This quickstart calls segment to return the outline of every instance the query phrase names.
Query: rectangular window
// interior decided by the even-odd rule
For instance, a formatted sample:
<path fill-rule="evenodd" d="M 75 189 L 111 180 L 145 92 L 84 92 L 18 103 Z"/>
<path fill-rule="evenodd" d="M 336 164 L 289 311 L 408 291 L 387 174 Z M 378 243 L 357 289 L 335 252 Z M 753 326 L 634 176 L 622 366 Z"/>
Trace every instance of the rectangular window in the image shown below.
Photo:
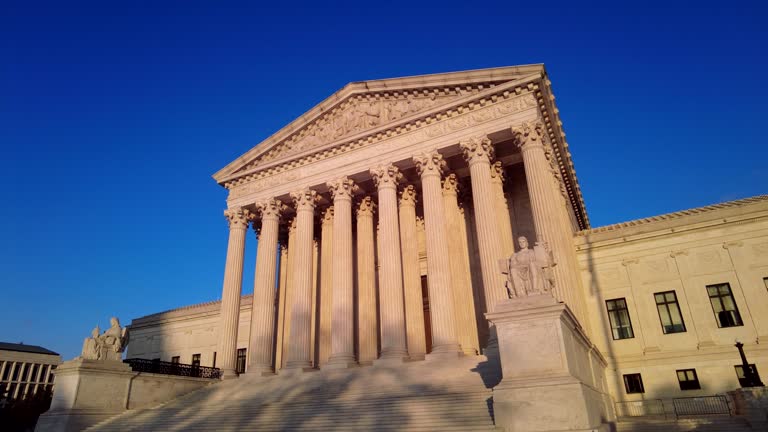
<path fill-rule="evenodd" d="M 193 367 L 198 367 L 200 366 L 201 354 L 197 353 L 199 354 L 193 354 L 192 357 L 192 361 L 191 363 Z"/>
<path fill-rule="evenodd" d="M 24 363 L 22 367 L 21 377 L 20 381 L 24 382 L 28 381 L 29 373 L 31 364 Z"/>
<path fill-rule="evenodd" d="M 749 381 L 746 377 L 743 366 L 741 365 L 736 365 L 735 368 L 737 377 L 741 387 L 746 387 L 749 385 Z M 749 364 L 755 378 L 759 381 L 759 374 L 757 369 L 754 364 Z"/>
<path fill-rule="evenodd" d="M 686 329 L 676 296 L 675 291 L 667 291 L 667 292 L 654 293 L 655 300 L 663 331 L 664 334 L 686 332 Z"/>
<path fill-rule="evenodd" d="M 236 373 L 241 374 L 245 372 L 246 359 L 246 355 L 247 351 L 246 348 L 242 348 L 237 350 L 237 352 Z"/>
<path fill-rule="evenodd" d="M 730 285 L 727 282 L 722 284 L 708 285 L 707 289 L 711 304 L 719 327 L 722 328 L 740 326 L 744 325 L 731 291 Z"/>
<path fill-rule="evenodd" d="M 20 363 L 16 362 L 14 367 L 11 380 L 13 381 L 17 381 L 19 376 L 20 369 L 22 368 L 24 364 L 22 363 Z"/>
<path fill-rule="evenodd" d="M 685 369 L 683 370 L 677 370 L 677 376 L 679 384 L 681 390 L 694 390 L 701 389 L 700 385 L 695 369 Z"/>
<path fill-rule="evenodd" d="M 629 374 L 623 375 L 626 393 L 628 394 L 637 393 L 644 393 L 644 389 L 641 374 L 637 373 L 638 374 Z"/>
<path fill-rule="evenodd" d="M 53 383 L 54 379 L 54 375 L 53 372 L 57 367 L 57 365 L 50 365 L 50 373 L 48 376 L 48 383 Z"/>
<path fill-rule="evenodd" d="M 634 337 L 632 326 L 625 298 L 606 300 L 606 304 L 613 337 L 614 340 L 627 339 Z"/>
<path fill-rule="evenodd" d="M 173 356 L 171 359 L 171 363 L 178 364 L 180 363 L 180 356 Z"/>

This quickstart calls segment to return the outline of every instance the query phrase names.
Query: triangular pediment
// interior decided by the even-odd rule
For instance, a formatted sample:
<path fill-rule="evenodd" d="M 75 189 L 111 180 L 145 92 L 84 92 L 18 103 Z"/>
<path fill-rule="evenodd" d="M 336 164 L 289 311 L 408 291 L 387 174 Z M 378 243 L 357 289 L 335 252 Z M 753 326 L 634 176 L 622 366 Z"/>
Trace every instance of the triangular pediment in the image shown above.
<path fill-rule="evenodd" d="M 320 148 L 325 148 L 337 142 L 417 117 L 421 114 L 449 106 L 472 95 L 502 84 L 544 73 L 544 65 L 528 65 L 429 75 L 350 83 L 215 174 L 214 178 L 221 184 L 247 174 Z"/>

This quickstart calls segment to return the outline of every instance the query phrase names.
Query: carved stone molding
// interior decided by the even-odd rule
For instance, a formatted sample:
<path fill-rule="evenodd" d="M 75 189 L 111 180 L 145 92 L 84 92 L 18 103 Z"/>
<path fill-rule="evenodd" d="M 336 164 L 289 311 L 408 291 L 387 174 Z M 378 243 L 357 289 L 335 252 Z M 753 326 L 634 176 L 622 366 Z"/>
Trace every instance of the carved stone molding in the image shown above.
<path fill-rule="evenodd" d="M 279 200 L 272 198 L 274 199 L 269 199 L 256 204 L 256 208 L 257 208 L 262 219 L 279 219 L 282 214 L 285 210 L 287 208 L 283 202 Z"/>
<path fill-rule="evenodd" d="M 380 189 L 389 187 L 396 188 L 398 183 L 402 180 L 403 176 L 399 169 L 395 166 L 391 164 L 385 164 L 369 170 L 377 187 Z"/>
<path fill-rule="evenodd" d="M 247 229 L 250 222 L 254 219 L 254 214 L 247 209 L 243 208 L 234 208 L 232 209 L 228 209 L 224 211 L 224 215 L 228 222 L 230 229 Z"/>
<path fill-rule="evenodd" d="M 376 205 L 371 196 L 366 196 L 362 198 L 357 202 L 356 210 L 358 218 L 362 216 L 372 217 L 375 209 Z"/>
<path fill-rule="evenodd" d="M 735 247 L 742 247 L 743 245 L 743 241 L 737 241 L 732 241 L 724 242 L 722 246 L 723 246 L 724 249 L 729 249 Z"/>
<path fill-rule="evenodd" d="M 414 185 L 409 184 L 404 186 L 399 193 L 399 206 L 415 206 L 417 201 L 416 189 Z"/>
<path fill-rule="evenodd" d="M 458 176 L 454 173 L 446 175 L 443 181 L 443 194 L 448 195 L 458 196 L 459 185 Z"/>
<path fill-rule="evenodd" d="M 445 170 L 447 165 L 442 154 L 441 154 L 436 150 L 430 152 L 426 152 L 419 155 L 414 156 L 413 160 L 421 177 L 434 176 L 441 176 Z"/>
<path fill-rule="evenodd" d="M 289 193 L 292 199 L 296 208 L 296 211 L 314 211 L 315 206 L 319 198 L 316 191 L 307 188 L 302 190 Z"/>
<path fill-rule="evenodd" d="M 359 188 L 353 181 L 347 177 L 343 177 L 326 183 L 331 192 L 334 201 L 339 200 L 351 200 L 353 194 L 357 192 Z"/>
<path fill-rule="evenodd" d="M 670 252 L 670 257 L 675 258 L 678 256 L 687 256 L 689 255 L 689 251 L 687 250 L 678 250 Z"/>
<path fill-rule="evenodd" d="M 481 163 L 490 163 L 494 156 L 494 147 L 490 139 L 484 135 L 480 135 L 460 142 L 459 144 L 465 159 L 469 165 L 480 162 Z"/>
<path fill-rule="evenodd" d="M 633 264 L 637 264 L 639 263 L 639 259 L 635 258 L 630 258 L 632 259 L 626 259 L 622 260 L 621 264 L 624 266 L 628 266 Z"/>

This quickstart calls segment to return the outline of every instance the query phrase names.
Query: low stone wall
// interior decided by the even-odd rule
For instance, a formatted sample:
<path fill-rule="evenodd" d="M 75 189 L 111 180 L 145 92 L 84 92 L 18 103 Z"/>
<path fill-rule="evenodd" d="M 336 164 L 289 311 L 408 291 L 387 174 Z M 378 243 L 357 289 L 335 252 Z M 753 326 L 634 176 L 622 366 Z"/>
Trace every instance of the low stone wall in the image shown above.
<path fill-rule="evenodd" d="M 79 431 L 128 410 L 152 407 L 214 383 L 218 380 L 138 372 L 132 371 L 130 367 L 122 362 L 76 359 L 65 363 L 55 371 L 56 381 L 51 408 L 40 417 L 35 431 L 41 432 L 60 432 Z"/>

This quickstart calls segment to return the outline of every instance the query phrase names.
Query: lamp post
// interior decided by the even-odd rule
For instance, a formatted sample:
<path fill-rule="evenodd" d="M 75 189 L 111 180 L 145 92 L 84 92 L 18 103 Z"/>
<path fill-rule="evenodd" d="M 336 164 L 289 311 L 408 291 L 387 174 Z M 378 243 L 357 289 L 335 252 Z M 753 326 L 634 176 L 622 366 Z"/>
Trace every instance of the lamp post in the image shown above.
<path fill-rule="evenodd" d="M 742 361 L 742 366 L 745 379 L 747 383 L 746 387 L 764 387 L 764 385 L 761 381 L 758 375 L 755 374 L 755 372 L 750 365 L 746 357 L 743 347 L 744 344 L 737 340 L 735 346 L 738 350 Z"/>

